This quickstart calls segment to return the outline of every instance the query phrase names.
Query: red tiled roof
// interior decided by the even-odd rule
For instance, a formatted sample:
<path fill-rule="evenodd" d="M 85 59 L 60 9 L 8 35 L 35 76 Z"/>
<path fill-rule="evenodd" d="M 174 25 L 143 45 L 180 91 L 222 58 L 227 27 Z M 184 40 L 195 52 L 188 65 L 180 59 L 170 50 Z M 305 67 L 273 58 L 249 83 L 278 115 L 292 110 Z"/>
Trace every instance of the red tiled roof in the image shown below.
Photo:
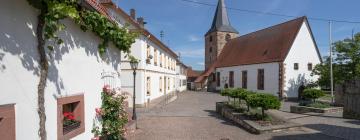
<path fill-rule="evenodd" d="M 275 62 L 279 62 L 284 61 L 303 23 L 307 21 L 306 17 L 301 17 L 296 19 L 283 23 L 273 26 L 245 35 L 239 37 L 231 40 L 226 44 L 222 52 L 218 58 L 216 67 L 227 67 L 241 65 L 253 64 Z"/>
<path fill-rule="evenodd" d="M 198 71 L 195 71 L 190 68 L 188 68 L 187 71 L 187 77 L 196 77 L 200 76 L 201 72 L 200 74 Z"/>

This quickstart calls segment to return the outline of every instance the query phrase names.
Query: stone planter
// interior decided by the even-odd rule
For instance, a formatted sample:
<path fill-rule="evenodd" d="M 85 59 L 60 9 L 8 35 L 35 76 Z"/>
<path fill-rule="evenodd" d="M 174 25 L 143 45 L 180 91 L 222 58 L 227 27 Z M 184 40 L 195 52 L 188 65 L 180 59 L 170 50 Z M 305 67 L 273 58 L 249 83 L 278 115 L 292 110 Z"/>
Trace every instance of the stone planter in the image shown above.
<path fill-rule="evenodd" d="M 332 113 L 341 112 L 343 111 L 343 107 L 339 107 L 323 108 L 318 108 L 303 106 L 290 106 L 290 112 L 293 113 L 307 113 L 311 112 L 318 113 Z"/>
<path fill-rule="evenodd" d="M 233 121 L 237 124 L 241 126 L 246 130 L 251 133 L 258 134 L 273 132 L 277 132 L 287 130 L 300 128 L 301 126 L 302 125 L 291 122 L 285 121 L 285 123 L 283 124 L 278 125 L 262 126 L 259 124 L 253 121 L 246 119 L 242 116 L 242 113 L 238 113 L 234 111 L 234 109 L 229 108 L 226 104 L 225 102 L 217 102 L 216 105 L 216 111 L 222 116 Z"/>

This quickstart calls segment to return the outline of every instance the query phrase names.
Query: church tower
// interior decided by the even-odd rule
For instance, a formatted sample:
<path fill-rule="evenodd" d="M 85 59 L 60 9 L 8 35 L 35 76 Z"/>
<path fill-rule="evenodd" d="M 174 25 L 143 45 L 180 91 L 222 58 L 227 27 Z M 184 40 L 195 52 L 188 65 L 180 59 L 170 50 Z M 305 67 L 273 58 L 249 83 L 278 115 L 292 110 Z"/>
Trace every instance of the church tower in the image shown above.
<path fill-rule="evenodd" d="M 229 40 L 238 37 L 238 31 L 232 27 L 228 18 L 228 16 L 224 0 L 219 0 L 212 24 L 211 28 L 210 29 L 205 35 L 205 70 L 209 68 L 209 66 L 215 62 L 217 58 L 220 54 L 223 48 L 227 42 Z"/>

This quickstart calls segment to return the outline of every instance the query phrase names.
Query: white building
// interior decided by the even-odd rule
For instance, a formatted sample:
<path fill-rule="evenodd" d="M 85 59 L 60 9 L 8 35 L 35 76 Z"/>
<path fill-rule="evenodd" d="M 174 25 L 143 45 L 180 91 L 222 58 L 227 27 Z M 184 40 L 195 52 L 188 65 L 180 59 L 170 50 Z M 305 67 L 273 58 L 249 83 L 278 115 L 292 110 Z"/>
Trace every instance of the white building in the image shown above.
<path fill-rule="evenodd" d="M 244 35 L 240 35 L 238 31 L 231 26 L 228 16 L 224 0 L 218 0 L 218 4 L 211 27 L 205 35 L 205 72 L 195 80 L 197 88 L 203 88 L 206 86 L 209 91 L 221 90 L 225 87 L 238 87 L 260 92 L 270 93 L 276 96 L 287 98 L 298 98 L 307 83 L 311 81 L 316 81 L 318 77 L 314 77 L 310 76 L 312 70 L 315 65 L 321 63 L 321 56 L 319 52 L 309 24 L 306 17 L 302 17 L 257 31 Z"/>
<path fill-rule="evenodd" d="M 121 54 L 119 50 L 109 45 L 107 53 L 102 58 L 98 52 L 98 45 L 102 40 L 90 31 L 84 32 L 71 19 L 66 19 L 62 21 L 67 27 L 65 31 L 60 31 L 59 36 L 64 40 L 64 44 L 54 47 L 54 51 L 46 50 L 47 58 L 49 62 L 49 71 L 46 89 L 45 90 L 45 106 L 47 139 L 62 139 L 89 140 L 95 135 L 91 133 L 96 114 L 95 109 L 101 107 L 101 92 L 104 84 L 110 84 L 114 88 L 120 88 L 120 80 L 118 77 L 121 70 L 120 66 L 121 62 Z M 38 135 L 39 125 L 39 116 L 37 112 L 38 106 L 38 95 L 37 90 L 39 79 L 39 56 L 37 50 L 37 39 L 35 35 L 37 23 L 38 10 L 29 5 L 28 0 L 4 0 L 0 6 L 0 67 L 0 87 L 1 91 L 0 98 L 0 135 L 2 139 L 35 140 L 40 139 Z M 71 130 L 67 133 L 63 130 L 63 111 L 73 112 L 76 119 L 80 120 L 80 126 Z M 100 5 L 96 5 L 95 1 L 87 1 L 92 4 L 84 3 L 89 8 L 93 7 L 99 10 Z"/>
<path fill-rule="evenodd" d="M 187 88 L 187 71 L 188 67 L 184 64 L 180 62 L 178 62 L 176 66 L 176 82 L 175 84 L 177 93 L 178 92 L 182 92 L 186 90 Z"/>
<path fill-rule="evenodd" d="M 217 61 L 213 66 L 215 69 L 215 77 L 216 89 L 220 90 L 226 87 L 236 87 L 249 89 L 249 90 L 272 94 L 276 96 L 288 98 L 298 98 L 307 83 L 312 81 L 316 81 L 318 77 L 311 75 L 313 67 L 321 62 L 321 58 L 310 28 L 308 21 L 306 17 L 301 17 L 296 19 L 241 36 L 231 40 L 227 43 Z"/>
<path fill-rule="evenodd" d="M 135 10 L 131 10 L 129 15 L 120 8 L 110 1 L 105 1 L 103 4 L 110 15 L 111 16 L 120 23 L 127 23 L 131 26 L 129 28 L 135 31 L 140 32 L 140 36 L 136 40 L 131 49 L 131 55 L 140 60 L 140 62 L 136 71 L 136 102 L 135 100 L 136 105 L 141 107 L 145 106 L 153 100 L 168 94 L 175 93 L 176 89 L 177 91 L 176 82 L 178 77 L 176 70 L 178 59 L 177 61 L 178 56 L 173 51 L 147 30 L 145 28 L 145 23 L 143 17 L 136 18 Z M 121 67 L 122 71 L 121 76 L 122 86 L 122 90 L 127 92 L 132 95 L 134 86 L 133 81 L 133 71 L 129 64 L 128 58 L 124 55 L 122 55 Z M 133 101 L 129 101 L 131 106 Z"/>

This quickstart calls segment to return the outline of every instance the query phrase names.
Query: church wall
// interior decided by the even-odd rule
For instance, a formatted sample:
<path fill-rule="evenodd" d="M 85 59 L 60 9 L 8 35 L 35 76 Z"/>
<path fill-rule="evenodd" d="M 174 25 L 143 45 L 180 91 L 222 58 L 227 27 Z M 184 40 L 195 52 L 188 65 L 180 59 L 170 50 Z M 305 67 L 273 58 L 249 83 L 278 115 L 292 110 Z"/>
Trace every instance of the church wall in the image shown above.
<path fill-rule="evenodd" d="M 242 71 L 247 71 L 247 89 L 253 91 L 255 91 L 263 93 L 269 93 L 275 96 L 278 96 L 279 88 L 279 64 L 275 62 L 276 63 L 267 63 L 259 64 L 247 65 L 228 67 L 217 68 L 215 72 L 220 72 L 220 86 L 215 89 L 220 90 L 224 88 L 225 84 L 229 82 L 229 73 L 230 71 L 234 71 L 234 87 L 237 88 L 242 88 Z M 257 87 L 257 77 L 258 69 L 264 69 L 264 90 L 258 90 Z"/>
<path fill-rule="evenodd" d="M 298 96 L 298 90 L 301 85 L 305 85 L 307 83 L 311 81 L 315 81 L 319 78 L 316 76 L 311 76 L 312 71 L 308 69 L 308 64 L 311 63 L 314 69 L 315 65 L 321 63 L 321 61 L 317 53 L 315 43 L 312 39 L 308 27 L 305 22 L 304 22 L 294 42 L 292 47 L 289 52 L 284 62 L 285 71 L 284 75 L 285 77 L 285 81 L 284 79 L 285 86 L 284 88 L 285 94 L 283 94 L 289 98 L 297 98 Z M 294 70 L 294 63 L 298 63 L 298 70 Z"/>

